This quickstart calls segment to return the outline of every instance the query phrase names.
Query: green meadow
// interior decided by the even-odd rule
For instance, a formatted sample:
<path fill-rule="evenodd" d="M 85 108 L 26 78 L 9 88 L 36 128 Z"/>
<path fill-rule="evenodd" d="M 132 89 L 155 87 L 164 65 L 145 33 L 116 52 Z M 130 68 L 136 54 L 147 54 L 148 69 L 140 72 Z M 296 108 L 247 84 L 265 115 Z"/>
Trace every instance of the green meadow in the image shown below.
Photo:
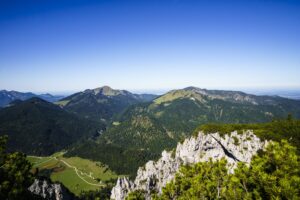
<path fill-rule="evenodd" d="M 28 160 L 32 163 L 33 170 L 38 169 L 40 175 L 49 177 L 52 181 L 61 183 L 77 196 L 83 191 L 87 191 L 96 190 L 100 188 L 105 186 L 107 182 L 118 177 L 115 173 L 111 171 L 108 167 L 99 162 L 95 162 L 77 157 L 71 157 L 69 158 L 63 157 L 63 152 L 60 152 L 48 157 L 42 157 L 28 156 Z"/>

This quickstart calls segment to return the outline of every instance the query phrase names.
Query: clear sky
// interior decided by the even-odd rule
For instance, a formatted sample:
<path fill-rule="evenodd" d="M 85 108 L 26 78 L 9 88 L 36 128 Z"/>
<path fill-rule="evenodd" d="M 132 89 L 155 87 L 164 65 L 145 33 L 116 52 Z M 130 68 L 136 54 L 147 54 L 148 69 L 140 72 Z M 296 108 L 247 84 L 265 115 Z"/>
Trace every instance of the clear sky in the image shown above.
<path fill-rule="evenodd" d="M 75 0 L 66 1 L 62 0 L 0 0 L 0 89 L 40 92 L 54 92 L 75 91 L 107 85 L 117 89 L 140 90 L 158 90 L 180 88 L 192 85 L 203 88 L 225 89 L 240 88 L 300 88 L 300 1 L 260 0 L 221 1 L 207 0 L 125 0 L 109 0 L 105 1 Z"/>

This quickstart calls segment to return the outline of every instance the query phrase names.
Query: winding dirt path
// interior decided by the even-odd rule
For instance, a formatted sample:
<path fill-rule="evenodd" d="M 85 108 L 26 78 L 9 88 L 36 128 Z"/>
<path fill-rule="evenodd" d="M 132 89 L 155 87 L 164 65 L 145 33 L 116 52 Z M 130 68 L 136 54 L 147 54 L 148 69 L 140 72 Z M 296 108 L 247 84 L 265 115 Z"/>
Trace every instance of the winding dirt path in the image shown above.
<path fill-rule="evenodd" d="M 64 164 L 68 167 L 74 169 L 75 172 L 78 177 L 87 184 L 94 186 L 102 187 L 106 185 L 104 184 L 99 184 L 91 183 L 86 180 L 81 176 L 80 177 L 79 173 L 83 174 L 87 174 L 77 169 L 77 167 L 71 165 L 67 162 L 63 160 L 59 159 L 57 159 L 57 157 L 63 155 L 63 153 L 57 156 L 53 156 L 49 157 L 50 158 L 46 160 L 41 162 L 34 163 L 33 167 L 37 166 L 39 165 L 50 161 L 53 160 L 53 159 L 63 163 Z M 32 157 L 42 159 L 42 157 L 34 156 L 29 156 L 27 157 Z M 88 177 L 93 178 L 91 175 L 91 172 L 90 171 L 90 176 Z"/>
<path fill-rule="evenodd" d="M 82 174 L 84 173 L 82 172 L 81 171 L 77 169 L 77 167 L 71 165 L 65 161 L 63 160 L 58 160 L 62 162 L 70 168 L 73 168 L 75 171 L 78 177 L 86 183 L 90 185 L 97 186 L 101 186 L 99 187 L 104 186 L 106 185 L 102 184 L 97 184 L 91 183 L 87 181 L 82 177 L 80 176 L 78 172 L 80 172 Z"/>

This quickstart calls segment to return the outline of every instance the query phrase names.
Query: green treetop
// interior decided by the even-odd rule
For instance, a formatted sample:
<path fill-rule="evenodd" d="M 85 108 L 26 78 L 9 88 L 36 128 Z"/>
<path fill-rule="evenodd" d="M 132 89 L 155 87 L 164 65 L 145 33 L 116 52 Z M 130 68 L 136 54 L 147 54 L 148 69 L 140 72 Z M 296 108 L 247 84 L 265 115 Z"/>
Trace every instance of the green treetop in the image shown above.
<path fill-rule="evenodd" d="M 7 199 L 11 200 L 18 199 L 26 199 L 28 196 L 28 192 L 27 188 L 32 184 L 33 180 L 33 176 L 30 170 L 32 165 L 26 159 L 26 155 L 18 152 L 11 153 L 7 153 L 6 150 L 7 136 L 2 136 L 0 139 L 0 199 Z"/>

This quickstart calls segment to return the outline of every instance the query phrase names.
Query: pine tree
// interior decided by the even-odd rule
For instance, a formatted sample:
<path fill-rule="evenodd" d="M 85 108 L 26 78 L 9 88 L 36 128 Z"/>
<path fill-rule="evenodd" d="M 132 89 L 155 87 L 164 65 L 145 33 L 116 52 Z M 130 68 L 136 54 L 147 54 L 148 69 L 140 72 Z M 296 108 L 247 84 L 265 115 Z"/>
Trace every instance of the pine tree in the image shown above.
<path fill-rule="evenodd" d="M 145 200 L 145 192 L 142 190 L 136 190 L 136 191 L 129 193 L 129 194 L 126 198 L 126 200 Z"/>
<path fill-rule="evenodd" d="M 0 139 L 0 199 L 8 199 L 12 200 L 17 199 L 25 199 L 28 197 L 28 193 L 27 188 L 32 184 L 33 180 L 33 176 L 31 172 L 31 165 L 27 159 L 26 160 L 26 155 L 18 152 L 11 153 L 7 153 L 6 150 L 7 136 L 2 136 Z"/>

